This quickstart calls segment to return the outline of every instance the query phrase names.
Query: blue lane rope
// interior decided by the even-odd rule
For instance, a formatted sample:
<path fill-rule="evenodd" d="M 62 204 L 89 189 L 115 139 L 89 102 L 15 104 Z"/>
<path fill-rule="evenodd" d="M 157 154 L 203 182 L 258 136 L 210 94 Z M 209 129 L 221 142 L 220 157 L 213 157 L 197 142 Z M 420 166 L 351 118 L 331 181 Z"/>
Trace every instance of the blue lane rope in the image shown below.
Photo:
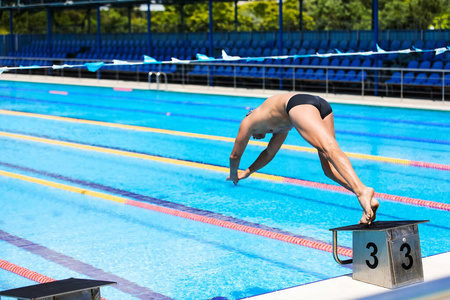
<path fill-rule="evenodd" d="M 151 64 L 187 64 L 199 62 L 212 62 L 235 61 L 239 61 L 244 60 L 248 62 L 253 61 L 263 61 L 266 59 L 272 59 L 305 58 L 315 57 L 324 58 L 344 56 L 367 56 L 378 55 L 397 54 L 402 53 L 406 54 L 426 52 L 433 52 L 438 55 L 450 50 L 450 46 L 428 50 L 420 49 L 413 47 L 413 50 L 407 49 L 392 51 L 386 51 L 377 45 L 377 51 L 371 51 L 347 53 L 343 53 L 336 49 L 336 53 L 293 55 L 272 56 L 258 57 L 250 57 L 230 56 L 222 49 L 222 58 L 215 58 L 202 54 L 196 54 L 197 60 L 182 60 L 172 57 L 170 61 L 159 61 L 147 55 L 143 55 L 143 62 L 131 62 L 113 59 L 112 63 L 98 62 L 92 62 L 75 65 L 62 64 L 64 65 L 43 66 L 35 65 L 29 66 L 9 67 L 0 67 L 0 74 L 7 71 L 14 70 L 39 69 L 53 69 L 76 68 L 86 67 L 90 72 L 95 72 L 105 66 L 125 66 Z"/>

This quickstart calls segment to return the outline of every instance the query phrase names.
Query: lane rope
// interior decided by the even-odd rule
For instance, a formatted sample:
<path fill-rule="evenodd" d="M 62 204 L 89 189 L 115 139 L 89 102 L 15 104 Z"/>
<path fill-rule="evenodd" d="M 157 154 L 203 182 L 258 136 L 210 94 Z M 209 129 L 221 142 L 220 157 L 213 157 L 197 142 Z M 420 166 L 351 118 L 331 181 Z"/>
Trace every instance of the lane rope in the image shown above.
<path fill-rule="evenodd" d="M 5 110 L 0 110 L 0 114 L 29 117 L 68 122 L 93 125 L 114 128 L 163 134 L 169 135 L 203 139 L 210 140 L 234 143 L 235 139 L 233 138 L 186 132 L 146 127 L 133 125 L 119 124 L 106 122 L 64 117 L 39 114 L 25 112 L 21 112 Z M 416 161 L 405 159 L 394 158 L 379 156 L 346 152 L 344 153 L 349 157 L 359 159 L 382 162 L 426 168 L 435 169 L 446 171 L 450 171 L 450 165 L 434 163 Z M 316 149 L 309 147 L 290 145 L 282 145 L 281 149 L 304 152 L 317 153 Z M 251 140 L 248 144 L 267 147 L 268 142 L 256 141 Z"/>
<path fill-rule="evenodd" d="M 266 230 L 208 217 L 164 207 L 125 198 L 104 193 L 81 188 L 60 183 L 50 181 L 28 176 L 0 170 L 0 175 L 11 178 L 59 189 L 85 195 L 110 201 L 136 207 L 182 218 L 222 227 L 273 239 L 298 245 L 306 247 L 333 253 L 332 245 L 327 244 L 287 235 Z M 352 250 L 340 247 L 338 247 L 338 253 L 343 256 L 352 257 Z"/>
<path fill-rule="evenodd" d="M 42 284 L 43 283 L 47 283 L 56 281 L 57 280 L 28 269 L 15 264 L 9 262 L 5 260 L 0 259 L 0 268 L 4 269 L 5 270 L 16 274 L 23 277 Z M 101 300 L 106 300 L 105 298 L 101 297 Z"/>
<path fill-rule="evenodd" d="M 123 156 L 136 158 L 165 163 L 179 165 L 196 168 L 227 173 L 229 172 L 229 168 L 220 166 L 201 163 L 197 162 L 157 156 L 148 154 L 132 152 L 128 151 L 89 145 L 43 138 L 3 132 L 0 131 L 0 136 L 37 142 L 80 149 L 90 151 L 113 154 Z M 292 178 L 256 172 L 250 176 L 253 177 L 278 182 L 282 182 L 324 190 L 333 191 L 349 194 L 353 194 L 349 191 L 341 186 L 327 184 Z M 410 204 L 423 207 L 431 208 L 439 210 L 450 211 L 450 204 L 432 201 L 413 198 L 382 193 L 376 193 L 375 197 L 395 202 Z"/>

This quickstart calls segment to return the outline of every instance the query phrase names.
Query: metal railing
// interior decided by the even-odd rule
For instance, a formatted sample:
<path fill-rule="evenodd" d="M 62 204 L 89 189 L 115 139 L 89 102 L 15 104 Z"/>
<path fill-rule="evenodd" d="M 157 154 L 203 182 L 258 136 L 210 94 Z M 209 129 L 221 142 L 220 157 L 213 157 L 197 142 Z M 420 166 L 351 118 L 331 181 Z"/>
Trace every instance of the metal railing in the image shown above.
<path fill-rule="evenodd" d="M 234 88 L 261 89 L 279 89 L 295 91 L 316 91 L 326 93 L 349 93 L 363 96 L 367 95 L 390 96 L 402 99 L 406 96 L 446 101 L 450 96 L 450 70 L 444 69 L 419 69 L 375 67 L 347 67 L 311 65 L 257 64 L 230 62 L 217 63 L 193 62 L 186 64 L 178 64 L 176 72 L 172 73 L 164 71 L 164 67 L 173 63 L 137 65 L 124 67 L 117 66 L 105 67 L 94 73 L 83 67 L 79 68 L 52 69 L 51 65 L 59 65 L 66 64 L 81 65 L 87 62 L 99 62 L 99 60 L 79 60 L 75 59 L 67 60 L 38 58 L 0 57 L 1 65 L 8 61 L 8 66 L 31 65 L 38 63 L 48 64 L 48 68 L 16 70 L 12 72 L 19 74 L 37 74 L 42 75 L 87 78 L 99 78 L 132 81 L 142 81 L 145 77 L 151 89 L 152 76 L 155 76 L 156 89 L 160 89 L 161 76 L 164 77 L 166 91 L 169 83 L 202 85 L 211 86 L 225 86 Z M 427 85 L 403 82 L 404 75 L 409 72 L 430 74 L 435 73 L 439 74 L 439 84 Z M 347 72 L 353 71 L 361 77 L 350 81 L 333 79 L 332 75 L 339 71 Z M 304 73 L 316 74 L 318 70 L 323 70 L 322 78 L 302 76 L 298 76 L 302 69 Z M 389 82 L 395 71 L 400 73 L 399 83 Z M 248 68 L 243 71 L 257 70 L 257 73 L 242 73 L 243 68 Z M 221 72 L 221 68 L 231 70 L 228 74 Z M 199 69 L 204 69 L 199 73 L 194 72 Z"/>

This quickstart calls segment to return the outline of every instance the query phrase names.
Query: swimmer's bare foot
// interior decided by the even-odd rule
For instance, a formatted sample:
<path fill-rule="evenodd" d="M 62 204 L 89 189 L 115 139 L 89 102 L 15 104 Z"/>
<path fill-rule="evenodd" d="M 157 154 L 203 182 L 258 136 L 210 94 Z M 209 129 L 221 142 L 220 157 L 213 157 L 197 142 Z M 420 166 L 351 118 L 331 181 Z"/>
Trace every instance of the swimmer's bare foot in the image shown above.
<path fill-rule="evenodd" d="M 367 187 L 366 187 L 362 193 L 358 196 L 358 200 L 360 204 L 363 209 L 363 214 L 359 224 L 367 224 L 369 225 L 375 220 L 376 216 L 376 210 L 377 210 L 379 206 L 379 202 L 373 197 L 374 193 L 374 192 L 373 188 Z"/>

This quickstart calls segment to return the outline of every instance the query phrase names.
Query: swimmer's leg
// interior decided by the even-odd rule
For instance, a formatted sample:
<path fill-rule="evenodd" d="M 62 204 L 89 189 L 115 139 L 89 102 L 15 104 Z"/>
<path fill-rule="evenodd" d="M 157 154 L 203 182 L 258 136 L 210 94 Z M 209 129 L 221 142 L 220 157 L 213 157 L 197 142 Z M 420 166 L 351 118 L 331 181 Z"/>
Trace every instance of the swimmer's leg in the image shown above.
<path fill-rule="evenodd" d="M 333 171 L 338 171 L 331 178 L 337 182 L 355 193 L 364 212 L 362 217 L 359 223 L 371 223 L 375 217 L 375 212 L 378 208 L 379 204 L 377 200 L 373 197 L 374 193 L 373 189 L 364 185 L 357 176 L 348 158 L 340 148 L 335 138 L 334 127 L 333 113 L 329 114 L 323 121 L 319 112 L 314 106 L 305 104 L 293 107 L 289 113 L 292 122 L 299 133 L 304 139 L 318 150 L 320 156 L 324 158 L 330 165 L 323 170 L 331 172 L 328 174 L 333 174 Z"/>

